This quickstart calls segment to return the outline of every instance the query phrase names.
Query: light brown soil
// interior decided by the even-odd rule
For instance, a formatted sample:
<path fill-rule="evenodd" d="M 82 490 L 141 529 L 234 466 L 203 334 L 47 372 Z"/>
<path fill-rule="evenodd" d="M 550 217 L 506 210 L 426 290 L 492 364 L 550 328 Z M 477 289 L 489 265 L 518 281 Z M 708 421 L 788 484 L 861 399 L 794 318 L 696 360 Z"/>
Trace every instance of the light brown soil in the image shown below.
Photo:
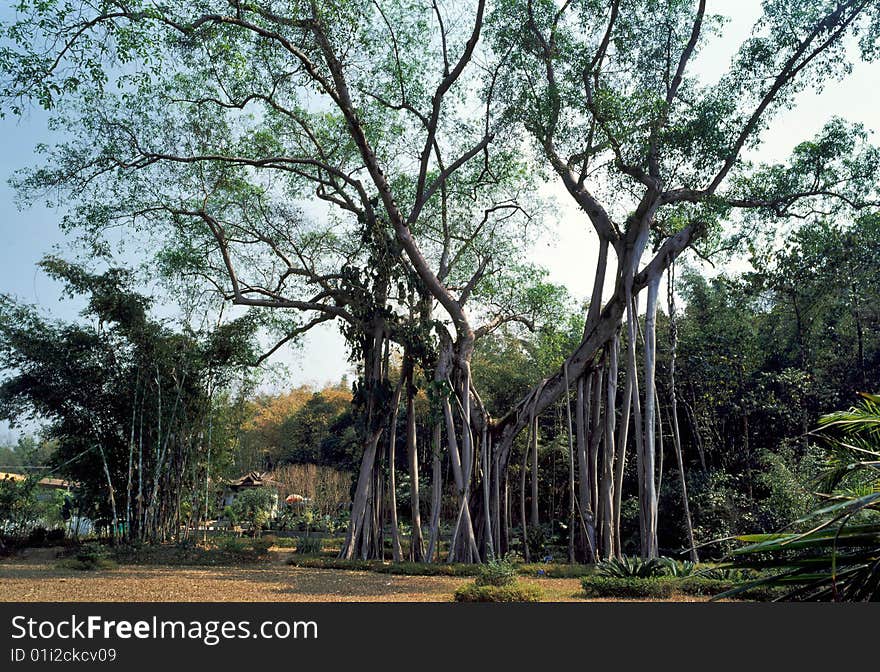
<path fill-rule="evenodd" d="M 57 568 L 48 553 L 27 557 L 18 557 L 0 562 L 0 601 L 13 602 L 45 601 L 52 602 L 98 601 L 102 602 L 143 601 L 199 602 L 204 601 L 245 602 L 449 602 L 456 588 L 472 580 L 464 577 L 400 576 L 357 571 L 297 568 L 275 562 L 267 565 L 233 567 L 155 566 L 122 566 L 113 570 L 83 571 Z M 541 587 L 548 601 L 583 601 L 578 579 L 524 579 Z"/>
<path fill-rule="evenodd" d="M 467 580 L 453 577 L 409 577 L 337 570 L 306 569 L 290 567 L 187 567 L 125 566 L 116 569 L 88 572 L 55 568 L 52 564 L 16 563 L 0 563 L 0 601 L 169 601 L 192 602 L 204 601 L 247 602 L 426 601 L 449 601 L 454 590 Z"/>

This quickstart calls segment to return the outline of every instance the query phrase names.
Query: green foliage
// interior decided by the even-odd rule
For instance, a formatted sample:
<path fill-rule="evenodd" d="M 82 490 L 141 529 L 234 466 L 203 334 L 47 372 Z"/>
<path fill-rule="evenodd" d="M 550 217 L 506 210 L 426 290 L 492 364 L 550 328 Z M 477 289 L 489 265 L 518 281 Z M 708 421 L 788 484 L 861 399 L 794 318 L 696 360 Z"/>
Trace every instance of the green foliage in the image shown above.
<path fill-rule="evenodd" d="M 723 596 L 727 592 L 737 588 L 736 598 L 763 601 L 779 598 L 780 592 L 771 588 L 753 586 L 752 584 L 697 575 L 682 577 L 656 576 L 651 578 L 630 576 L 626 577 L 603 576 L 598 575 L 582 577 L 581 583 L 585 596 L 597 598 L 652 599 L 670 600 L 678 596 L 711 597 Z"/>
<path fill-rule="evenodd" d="M 194 540 L 171 544 L 152 544 L 130 543 L 120 544 L 112 548 L 113 559 L 122 564 L 179 566 L 183 565 L 206 566 L 230 566 L 263 562 L 269 558 L 269 548 L 273 543 L 271 539 L 266 537 L 253 539 L 230 536 L 209 539 L 208 546 Z"/>
<path fill-rule="evenodd" d="M 26 535 L 36 524 L 39 519 L 40 508 L 36 498 L 36 478 L 30 478 L 22 481 L 9 478 L 0 479 L 0 532 L 6 536 L 17 537 Z"/>
<path fill-rule="evenodd" d="M 100 275 L 59 259 L 47 258 L 43 264 L 46 271 L 64 283 L 71 294 L 85 293 L 89 301 L 85 314 L 92 321 L 67 323 L 46 320 L 34 309 L 0 296 L 0 364 L 6 372 L 0 387 L 0 416 L 16 423 L 37 419 L 47 423 L 44 431 L 55 447 L 51 462 L 60 466 L 56 473 L 77 483 L 77 506 L 79 513 L 97 521 L 111 521 L 108 474 L 117 495 L 127 491 L 128 467 L 135 445 L 158 447 L 140 452 L 142 459 L 134 460 L 135 478 L 144 483 L 144 494 L 154 506 L 177 499 L 177 489 L 204 480 L 199 468 L 207 462 L 205 428 L 210 426 L 212 474 L 217 474 L 230 457 L 230 445 L 221 415 L 215 416 L 214 395 L 240 373 L 251 356 L 252 325 L 224 325 L 212 332 L 174 331 L 149 315 L 150 301 L 131 289 L 131 273 L 113 267 Z M 116 517 L 123 519 L 125 502 L 118 495 Z M 147 533 L 136 521 L 126 534 Z M 175 470 L 186 461 L 189 465 L 180 480 Z M 173 507 L 162 505 L 157 510 L 170 512 Z M 161 528 L 173 522 L 162 519 Z"/>
<path fill-rule="evenodd" d="M 114 569 L 117 565 L 115 561 L 109 559 L 106 549 L 97 544 L 87 544 L 80 547 L 72 557 L 66 558 L 61 560 L 56 564 L 60 568 L 87 571 Z"/>
<path fill-rule="evenodd" d="M 263 527 L 269 522 L 272 510 L 277 501 L 277 492 L 271 487 L 255 487 L 253 488 L 244 488 L 237 492 L 231 506 L 234 520 L 249 524 L 256 537 L 260 534 Z"/>
<path fill-rule="evenodd" d="M 620 558 L 614 558 L 600 562 L 596 567 L 596 572 L 599 576 L 625 578 L 629 577 L 642 578 L 648 578 L 661 576 L 667 573 L 668 565 L 662 560 L 657 558 L 646 560 L 636 557 L 624 556 Z"/>
<path fill-rule="evenodd" d="M 698 566 L 693 562 L 688 560 L 682 561 L 671 558 L 660 558 L 663 568 L 664 575 L 680 578 L 693 576 L 698 571 Z"/>
<path fill-rule="evenodd" d="M 311 536 L 307 534 L 299 536 L 296 543 L 296 553 L 301 554 L 318 554 L 323 551 L 324 539 L 320 537 Z"/>
<path fill-rule="evenodd" d="M 516 581 L 517 569 L 513 564 L 504 560 L 493 560 L 480 566 L 478 575 L 474 583 L 478 586 L 493 586 L 500 587 L 512 584 Z"/>
<path fill-rule="evenodd" d="M 631 576 L 624 577 L 595 575 L 581 578 L 581 583 L 584 593 L 588 597 L 613 598 L 643 598 L 670 599 L 674 593 L 675 583 L 656 577 L 650 578 Z"/>
<path fill-rule="evenodd" d="M 880 396 L 864 393 L 860 404 L 848 410 L 823 416 L 817 435 L 825 441 L 829 452 L 828 466 L 821 480 L 826 489 L 826 504 L 811 512 L 801 521 L 810 527 L 806 532 L 744 535 L 738 538 L 747 545 L 732 552 L 732 567 L 758 568 L 770 574 L 758 581 L 758 585 L 787 588 L 786 599 L 810 601 L 880 601 L 880 455 Z M 726 594 L 735 595 L 739 589 L 735 588 Z"/>
<path fill-rule="evenodd" d="M 469 584 L 458 588 L 454 594 L 454 601 L 459 602 L 540 602 L 543 596 L 541 589 L 535 586 L 518 583 L 511 583 L 500 586 Z"/>
<path fill-rule="evenodd" d="M 234 563 L 239 562 L 244 563 L 260 561 L 267 558 L 271 542 L 264 539 L 250 539 L 234 537 L 223 537 L 217 544 L 217 548 L 220 553 L 220 559 Z"/>

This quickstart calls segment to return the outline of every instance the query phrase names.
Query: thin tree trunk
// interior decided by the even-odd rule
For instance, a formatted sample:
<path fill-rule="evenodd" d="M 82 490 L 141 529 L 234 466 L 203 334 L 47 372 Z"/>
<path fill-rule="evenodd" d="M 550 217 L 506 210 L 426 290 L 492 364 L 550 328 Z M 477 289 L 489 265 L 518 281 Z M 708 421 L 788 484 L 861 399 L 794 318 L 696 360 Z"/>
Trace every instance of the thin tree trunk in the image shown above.
<path fill-rule="evenodd" d="M 526 563 L 531 562 L 528 538 L 527 509 L 526 506 L 527 465 L 529 460 L 530 448 L 532 441 L 532 434 L 535 424 L 534 418 L 530 422 L 529 427 L 529 431 L 526 443 L 524 447 L 523 457 L 520 474 L 520 510 L 521 530 L 523 549 L 523 556 Z"/>
<path fill-rule="evenodd" d="M 432 449 L 433 454 L 432 465 L 432 502 L 430 531 L 428 549 L 425 557 L 428 562 L 434 562 L 436 551 L 439 545 L 439 529 L 442 499 L 442 475 L 440 455 L 442 427 L 438 421 L 434 426 L 433 431 Z"/>
<path fill-rule="evenodd" d="M 117 537 L 118 519 L 115 492 L 105 452 L 101 442 L 98 445 L 104 471 L 108 487 L 109 502 L 111 507 L 112 523 L 111 539 L 115 544 Z"/>
<path fill-rule="evenodd" d="M 634 436 L 636 448 L 639 501 L 640 541 L 642 548 L 642 554 L 644 558 L 648 533 L 647 528 L 645 494 L 644 439 L 636 357 L 636 340 L 638 315 L 634 298 L 630 298 L 629 303 L 627 324 L 628 334 L 628 344 L 627 357 L 628 377 L 631 383 L 631 401 L 634 423 Z"/>
<path fill-rule="evenodd" d="M 590 395 L 592 401 L 588 447 L 589 451 L 590 491 L 591 510 L 600 516 L 599 505 L 599 448 L 603 434 L 603 426 L 601 421 L 604 369 L 601 365 L 591 377 L 590 381 L 592 388 Z"/>
<path fill-rule="evenodd" d="M 670 266 L 667 278 L 667 297 L 670 326 L 670 400 L 672 435 L 673 443 L 681 484 L 681 491 L 690 558 L 695 563 L 699 562 L 699 558 L 694 535 L 692 519 L 689 504 L 678 415 L 676 380 L 677 348 L 678 340 L 677 317 L 675 298 L 675 263 Z"/>
<path fill-rule="evenodd" d="M 448 397 L 443 399 L 442 405 L 447 431 L 447 441 L 452 469 L 457 493 L 459 498 L 459 509 L 461 513 L 457 521 L 450 543 L 449 557 L 450 561 L 454 559 L 460 560 L 471 554 L 470 550 L 464 551 L 462 556 L 459 547 L 458 539 L 459 533 L 464 534 L 465 548 L 470 549 L 476 546 L 469 506 L 467 499 L 467 484 L 465 480 L 459 451 L 455 424 L 450 403 Z M 459 523 L 463 523 L 463 528 Z"/>
<path fill-rule="evenodd" d="M 604 557 L 609 558 L 615 553 L 614 506 L 615 491 L 619 488 L 620 483 L 615 483 L 614 476 L 616 416 L 616 401 L 618 366 L 618 338 L 616 334 L 609 348 L 608 373 L 606 388 L 605 421 L 604 434 L 605 439 L 602 466 L 602 475 L 600 493 L 600 501 L 602 513 L 602 533 Z"/>
<path fill-rule="evenodd" d="M 126 493 L 125 534 L 128 539 L 131 539 L 132 523 L 132 509 L 131 505 L 133 481 L 134 455 L 135 431 L 140 368 L 138 366 L 136 377 L 133 403 L 132 404 L 132 416 L 129 445 Z"/>
<path fill-rule="evenodd" d="M 589 470 L 587 428 L 588 421 L 591 416 L 591 408 L 592 374 L 578 378 L 576 386 L 575 424 L 576 438 L 575 444 L 577 455 L 578 477 L 578 501 L 582 509 L 590 503 L 591 482 L 592 478 Z M 584 551 L 588 546 L 588 541 L 585 534 L 582 535 Z"/>
<path fill-rule="evenodd" d="M 656 317 L 658 293 L 660 277 L 657 275 L 649 280 L 646 309 L 645 332 L 645 372 L 644 451 L 643 463 L 645 495 L 644 499 L 646 526 L 646 537 L 643 541 L 643 555 L 647 558 L 657 557 L 657 495 L 655 477 L 656 425 L 656 397 L 655 393 L 656 349 Z"/>
<path fill-rule="evenodd" d="M 622 399 L 623 403 L 620 422 L 618 427 L 617 450 L 614 477 L 615 488 L 614 493 L 614 511 L 613 515 L 614 553 L 615 557 L 622 557 L 621 518 L 623 484 L 626 461 L 626 456 L 633 390 L 632 392 L 634 372 L 627 367 L 626 383 Z"/>
<path fill-rule="evenodd" d="M 569 455 L 569 498 L 570 502 L 569 513 L 569 563 L 575 563 L 575 548 L 574 541 L 576 525 L 579 516 L 587 540 L 591 560 L 595 559 L 595 528 L 592 512 L 585 510 L 583 501 L 578 508 L 575 486 L 575 453 L 572 422 L 570 392 L 570 383 L 568 375 L 568 362 L 566 361 L 563 366 L 566 394 L 566 407 Z"/>
<path fill-rule="evenodd" d="M 415 397 L 412 364 L 410 363 L 407 373 L 407 426 L 406 439 L 410 481 L 411 516 L 412 532 L 410 550 L 410 559 L 415 562 L 420 562 L 424 560 L 424 547 L 421 526 L 419 492 L 419 470 L 416 437 L 416 423 L 414 401 Z"/>
<path fill-rule="evenodd" d="M 487 559 L 495 559 L 495 547 L 493 543 L 490 482 L 491 474 L 491 455 L 492 451 L 491 438 L 488 433 L 488 426 L 484 425 L 482 436 L 482 462 L 483 466 L 482 481 L 483 486 L 485 533 L 484 537 L 486 541 L 486 555 Z"/>
<path fill-rule="evenodd" d="M 391 415 L 389 433 L 389 478 L 390 520 L 392 535 L 392 557 L 395 562 L 400 562 L 402 558 L 402 550 L 400 540 L 397 509 L 396 490 L 396 430 L 400 400 L 405 376 L 401 375 L 400 379 L 397 384 L 392 398 Z"/>
<path fill-rule="evenodd" d="M 539 505 L 538 501 L 539 487 L 538 478 L 539 480 L 538 463 L 538 423 L 536 417 L 533 422 L 531 449 L 531 519 L 530 521 L 532 526 L 537 529 L 539 525 Z"/>

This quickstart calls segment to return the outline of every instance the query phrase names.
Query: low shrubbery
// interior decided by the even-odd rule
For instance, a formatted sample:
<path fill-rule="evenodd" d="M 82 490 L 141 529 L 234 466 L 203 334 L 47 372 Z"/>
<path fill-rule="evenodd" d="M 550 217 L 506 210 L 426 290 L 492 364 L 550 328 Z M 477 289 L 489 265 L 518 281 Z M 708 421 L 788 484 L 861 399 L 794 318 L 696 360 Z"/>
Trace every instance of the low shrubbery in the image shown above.
<path fill-rule="evenodd" d="M 242 538 L 230 536 L 213 539 L 207 545 L 194 541 L 188 541 L 175 544 L 160 544 L 150 545 L 133 543 L 118 546 L 112 549 L 113 556 L 117 561 L 128 564 L 181 565 L 218 565 L 259 563 L 268 559 L 270 546 L 275 542 L 270 538 Z"/>
<path fill-rule="evenodd" d="M 58 568 L 88 571 L 112 569 L 117 567 L 117 563 L 109 558 L 106 550 L 98 544 L 88 544 L 82 546 L 77 549 L 74 555 L 64 558 L 57 563 Z"/>
<path fill-rule="evenodd" d="M 598 575 L 583 577 L 581 582 L 585 597 L 617 598 L 669 599 L 677 595 L 701 597 L 715 597 L 744 584 L 742 580 L 737 581 L 728 579 L 711 578 L 697 574 L 682 577 L 666 576 L 642 577 L 612 577 Z M 752 586 L 736 594 L 736 598 L 741 599 L 765 601 L 779 596 L 779 591 L 759 586 Z"/>
<path fill-rule="evenodd" d="M 674 585 L 671 581 L 655 577 L 613 577 L 596 575 L 591 577 L 583 577 L 581 583 L 585 596 L 590 597 L 613 598 L 649 598 L 666 599 L 672 597 Z"/>
<path fill-rule="evenodd" d="M 477 577 L 474 582 L 478 586 L 492 586 L 501 587 L 510 585 L 516 582 L 517 574 L 516 567 L 511 563 L 505 560 L 494 560 L 479 566 Z"/>
<path fill-rule="evenodd" d="M 296 542 L 296 553 L 301 554 L 318 554 L 322 552 L 324 543 L 323 538 L 306 535 L 301 535 Z"/>
<path fill-rule="evenodd" d="M 540 602 L 543 596 L 542 591 L 536 586 L 515 582 L 503 586 L 489 585 L 479 585 L 475 582 L 462 586 L 455 591 L 453 599 L 457 602 Z"/>
<path fill-rule="evenodd" d="M 596 569 L 597 574 L 604 577 L 629 578 L 648 578 L 661 576 L 668 573 L 666 563 L 659 558 L 645 560 L 635 557 L 624 556 L 603 561 L 597 564 Z"/>
<path fill-rule="evenodd" d="M 542 591 L 537 587 L 517 582 L 517 567 L 508 560 L 494 560 L 479 566 L 477 576 L 474 582 L 458 588 L 453 595 L 456 602 L 539 602 L 542 597 Z"/>

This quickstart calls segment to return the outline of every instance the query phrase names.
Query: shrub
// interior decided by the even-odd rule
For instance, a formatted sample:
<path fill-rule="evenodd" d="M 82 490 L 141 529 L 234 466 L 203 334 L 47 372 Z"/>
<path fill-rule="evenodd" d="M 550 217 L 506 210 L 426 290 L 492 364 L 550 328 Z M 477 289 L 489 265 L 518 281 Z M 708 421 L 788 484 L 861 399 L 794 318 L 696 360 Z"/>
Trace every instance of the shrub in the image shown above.
<path fill-rule="evenodd" d="M 665 575 L 676 577 L 686 577 L 694 575 L 697 571 L 697 566 L 694 562 L 686 560 L 680 561 L 670 558 L 660 558 L 659 560 L 663 568 Z"/>
<path fill-rule="evenodd" d="M 673 595 L 675 587 L 675 581 L 658 577 L 615 577 L 598 575 L 583 577 L 581 583 L 586 597 L 639 598 L 645 598 L 668 599 Z"/>
<path fill-rule="evenodd" d="M 271 512 L 276 500 L 276 493 L 268 488 L 248 488 L 237 493 L 231 506 L 232 520 L 239 522 L 245 522 L 249 524 L 255 536 L 260 536 L 262 527 L 268 523 L 271 517 Z"/>
<path fill-rule="evenodd" d="M 527 533 L 527 538 L 529 550 L 533 557 L 541 556 L 545 549 L 546 543 L 546 535 L 544 529 L 539 526 L 533 526 L 528 528 Z"/>
<path fill-rule="evenodd" d="M 517 571 L 513 564 L 505 560 L 493 560 L 488 563 L 479 567 L 478 575 L 474 583 L 478 586 L 493 586 L 500 587 L 512 584 L 516 581 Z"/>
<path fill-rule="evenodd" d="M 234 562 L 255 562 L 265 558 L 268 554 L 272 542 L 258 538 L 254 539 L 246 539 L 234 537 L 225 537 L 218 543 L 218 547 L 222 560 Z"/>
<path fill-rule="evenodd" d="M 524 557 L 519 551 L 515 550 L 510 550 L 505 554 L 504 559 L 509 562 L 513 564 L 522 564 L 524 561 Z"/>
<path fill-rule="evenodd" d="M 90 544 L 79 548 L 73 557 L 63 559 L 56 564 L 60 568 L 71 569 L 83 571 L 92 571 L 97 570 L 112 569 L 116 567 L 116 563 L 108 558 L 105 550 L 98 545 Z"/>
<path fill-rule="evenodd" d="M 648 578 L 661 576 L 667 573 L 665 562 L 658 558 L 646 560 L 635 557 L 623 557 L 603 561 L 597 564 L 596 571 L 598 575 L 606 577 L 629 578 Z"/>
<path fill-rule="evenodd" d="M 314 537 L 306 535 L 302 535 L 297 540 L 295 552 L 299 554 L 319 554 L 323 549 L 324 539 L 319 537 Z"/>
<path fill-rule="evenodd" d="M 491 585 L 478 585 L 474 583 L 468 584 L 457 589 L 454 594 L 454 601 L 459 602 L 537 602 L 541 601 L 543 594 L 541 590 L 535 586 L 515 582 L 510 584 L 501 586 Z"/>
<path fill-rule="evenodd" d="M 709 578 L 698 575 L 679 578 L 675 577 L 611 577 L 593 576 L 583 577 L 581 581 L 584 592 L 587 597 L 630 598 L 644 598 L 667 599 L 677 594 L 702 597 L 716 597 L 741 585 L 743 582 Z M 778 596 L 780 592 L 760 586 L 754 586 L 741 591 L 732 597 L 739 599 L 766 601 Z"/>

